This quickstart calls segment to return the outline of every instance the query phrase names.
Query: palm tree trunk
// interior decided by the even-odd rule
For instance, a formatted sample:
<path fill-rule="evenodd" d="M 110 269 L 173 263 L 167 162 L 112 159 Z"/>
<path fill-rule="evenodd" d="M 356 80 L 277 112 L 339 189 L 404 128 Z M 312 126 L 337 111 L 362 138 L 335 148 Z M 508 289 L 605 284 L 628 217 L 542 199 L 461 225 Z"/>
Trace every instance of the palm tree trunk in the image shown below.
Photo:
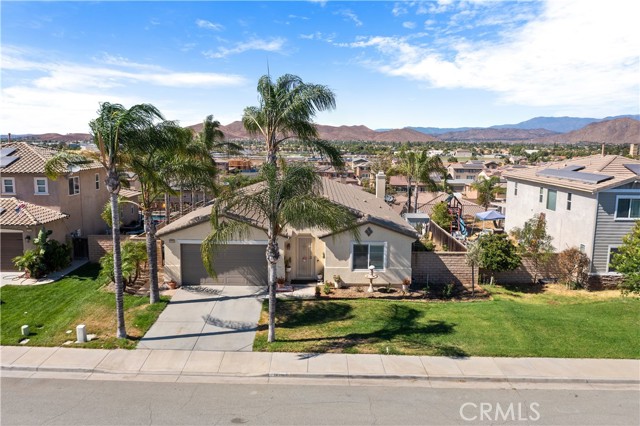
<path fill-rule="evenodd" d="M 277 235 L 275 231 L 269 233 L 269 241 L 267 247 L 266 255 L 268 264 L 268 282 L 269 304 L 268 312 L 269 316 L 268 333 L 268 343 L 274 342 L 276 338 L 275 331 L 276 295 L 276 285 L 277 273 L 276 266 L 279 255 L 279 251 L 277 241 Z"/>
<path fill-rule="evenodd" d="M 183 212 L 183 194 L 182 183 L 181 186 L 179 194 L 180 199 L 179 200 L 179 208 L 180 216 L 182 216 Z"/>
<path fill-rule="evenodd" d="M 195 207 L 195 192 L 192 188 L 191 193 L 191 209 L 189 210 L 193 211 Z"/>
<path fill-rule="evenodd" d="M 158 278 L 157 257 L 156 228 L 152 218 L 152 213 L 150 209 L 144 209 L 144 216 L 146 239 L 147 256 L 149 268 L 150 296 L 150 303 L 153 304 L 160 301 L 159 285 Z"/>
<path fill-rule="evenodd" d="M 411 211 L 411 181 L 412 181 L 411 177 L 407 177 L 407 194 L 408 198 L 407 203 L 407 213 L 410 213 Z"/>
<path fill-rule="evenodd" d="M 124 307 L 123 298 L 124 286 L 122 274 L 120 238 L 120 232 L 119 227 L 120 219 L 118 201 L 118 193 L 115 191 L 111 191 L 110 195 L 112 218 L 112 235 L 113 249 L 114 271 L 116 307 L 117 327 L 116 338 L 127 338 L 124 316 Z M 114 179 L 118 182 L 118 177 L 109 176 L 109 180 Z"/>
<path fill-rule="evenodd" d="M 416 180 L 414 199 L 414 213 L 417 213 L 418 211 L 418 193 L 419 195 L 418 187 L 418 183 Z"/>

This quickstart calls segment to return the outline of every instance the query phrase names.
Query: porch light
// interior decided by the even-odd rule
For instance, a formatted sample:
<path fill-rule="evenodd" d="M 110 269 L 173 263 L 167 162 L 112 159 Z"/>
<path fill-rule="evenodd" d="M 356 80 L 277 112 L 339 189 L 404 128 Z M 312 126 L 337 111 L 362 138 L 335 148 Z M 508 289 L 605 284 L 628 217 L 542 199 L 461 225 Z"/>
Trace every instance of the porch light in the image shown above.
<path fill-rule="evenodd" d="M 30 235 L 26 235 L 25 238 L 25 240 L 28 244 L 31 240 L 31 236 Z"/>

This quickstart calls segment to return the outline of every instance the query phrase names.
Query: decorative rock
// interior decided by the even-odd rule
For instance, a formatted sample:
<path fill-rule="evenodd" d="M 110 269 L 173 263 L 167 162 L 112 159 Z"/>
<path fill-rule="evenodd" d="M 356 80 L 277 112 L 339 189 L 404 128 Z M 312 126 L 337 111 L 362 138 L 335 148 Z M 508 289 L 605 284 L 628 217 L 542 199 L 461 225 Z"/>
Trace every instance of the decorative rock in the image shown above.
<path fill-rule="evenodd" d="M 21 334 L 24 336 L 29 336 L 30 332 L 29 327 L 29 325 L 23 325 L 21 328 Z"/>
<path fill-rule="evenodd" d="M 72 330 L 68 330 L 67 329 L 66 334 L 71 334 L 72 332 Z"/>
<path fill-rule="evenodd" d="M 19 344 L 24 345 L 28 343 L 30 339 L 26 338 L 28 339 L 22 339 L 19 343 Z"/>
<path fill-rule="evenodd" d="M 78 343 L 82 343 L 87 342 L 87 339 L 86 326 L 83 324 L 76 326 L 77 342 Z"/>
<path fill-rule="evenodd" d="M 87 340 L 90 341 L 91 341 L 97 338 L 97 335 L 95 334 L 88 334 L 87 336 Z"/>

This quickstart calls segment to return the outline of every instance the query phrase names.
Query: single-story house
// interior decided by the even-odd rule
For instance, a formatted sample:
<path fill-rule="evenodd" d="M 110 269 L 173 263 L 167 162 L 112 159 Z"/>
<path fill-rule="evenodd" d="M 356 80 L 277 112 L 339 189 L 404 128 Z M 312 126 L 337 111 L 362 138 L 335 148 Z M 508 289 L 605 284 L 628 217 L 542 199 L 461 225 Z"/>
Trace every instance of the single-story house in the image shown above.
<path fill-rule="evenodd" d="M 360 238 L 358 242 L 348 230 L 336 233 L 321 229 L 285 229 L 278 239 L 280 256 L 277 267 L 277 275 L 293 281 L 316 281 L 319 274 L 323 276 L 324 280 L 332 281 L 334 275 L 339 275 L 346 284 L 367 284 L 368 267 L 372 264 L 378 277 L 373 284 L 400 284 L 406 278 L 411 278 L 411 245 L 419 237 L 414 228 L 384 202 L 384 175 L 378 175 L 376 180 L 381 182 L 378 193 L 374 195 L 352 186 L 343 184 L 336 180 L 322 178 L 323 195 L 332 201 L 347 207 L 358 217 Z M 161 229 L 157 234 L 164 242 L 165 275 L 181 285 L 204 284 L 248 285 L 267 285 L 266 243 L 267 237 L 265 224 L 253 217 L 242 218 L 250 225 L 250 232 L 246 238 L 229 242 L 225 250 L 216 255 L 214 265 L 218 280 L 209 277 L 201 260 L 201 244 L 211 230 L 210 217 L 212 206 L 205 206 L 190 213 Z M 286 272 L 284 259 L 290 259 L 290 271 Z"/>

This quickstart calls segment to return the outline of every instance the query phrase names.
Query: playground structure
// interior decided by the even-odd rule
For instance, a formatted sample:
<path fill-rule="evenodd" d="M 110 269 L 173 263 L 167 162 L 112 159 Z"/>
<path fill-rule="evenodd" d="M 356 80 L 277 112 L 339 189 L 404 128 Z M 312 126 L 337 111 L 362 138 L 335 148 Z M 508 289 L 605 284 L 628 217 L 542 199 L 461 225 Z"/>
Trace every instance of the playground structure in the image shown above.
<path fill-rule="evenodd" d="M 448 211 L 452 216 L 452 220 L 450 226 L 450 234 L 454 236 L 456 232 L 459 232 L 462 236 L 466 237 L 469 235 L 466 224 L 463 219 L 463 206 L 459 199 L 454 195 L 450 194 L 446 200 L 448 207 Z"/>

